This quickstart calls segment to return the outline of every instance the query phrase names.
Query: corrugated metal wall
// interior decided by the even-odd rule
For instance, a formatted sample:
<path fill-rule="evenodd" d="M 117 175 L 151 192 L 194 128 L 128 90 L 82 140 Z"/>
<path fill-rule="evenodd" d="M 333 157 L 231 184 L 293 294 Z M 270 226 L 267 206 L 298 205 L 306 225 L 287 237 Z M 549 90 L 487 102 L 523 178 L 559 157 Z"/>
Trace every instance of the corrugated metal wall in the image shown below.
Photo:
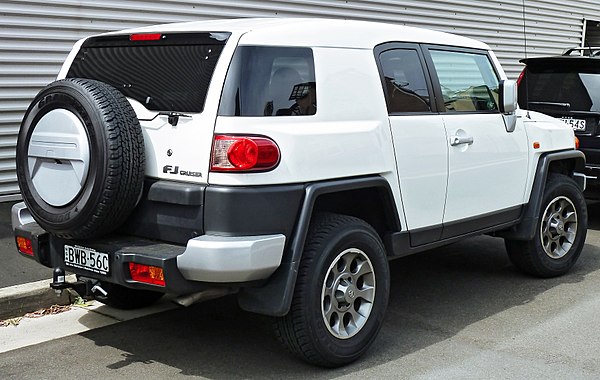
<path fill-rule="evenodd" d="M 417 26 L 457 33 L 485 41 L 493 47 L 509 75 L 514 78 L 520 71 L 518 60 L 524 57 L 523 20 L 523 0 L 373 0 L 337 1 L 299 0 L 295 1 L 261 0 L 67 0 L 0 0 L 0 201 L 18 198 L 14 160 L 17 131 L 23 114 L 34 95 L 58 73 L 61 63 L 75 41 L 81 37 L 100 32 L 150 24 L 218 18 L 243 17 L 276 17 L 295 16 L 326 17 L 371 20 Z M 596 0 L 525 0 L 525 10 L 528 52 L 530 56 L 561 53 L 565 48 L 581 45 L 584 19 L 600 20 L 600 9 Z"/>

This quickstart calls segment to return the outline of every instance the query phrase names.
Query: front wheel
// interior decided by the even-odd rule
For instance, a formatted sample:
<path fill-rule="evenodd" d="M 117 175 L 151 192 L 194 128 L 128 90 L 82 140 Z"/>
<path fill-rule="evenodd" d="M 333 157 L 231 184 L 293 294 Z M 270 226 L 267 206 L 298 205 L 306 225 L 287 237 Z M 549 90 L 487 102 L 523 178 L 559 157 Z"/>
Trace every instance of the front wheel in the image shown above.
<path fill-rule="evenodd" d="M 521 271 L 532 275 L 545 278 L 558 276 L 567 273 L 576 262 L 584 246 L 587 230 L 587 209 L 583 194 L 571 178 L 561 174 L 550 174 L 544 194 L 539 218 L 534 238 L 529 241 L 506 240 L 505 244 L 511 262 Z"/>
<path fill-rule="evenodd" d="M 388 263 L 384 247 L 378 235 L 371 226 L 358 218 L 333 214 L 319 214 L 311 226 L 300 266 L 292 304 L 289 314 L 278 319 L 275 326 L 276 334 L 290 351 L 309 363 L 327 367 L 336 367 L 352 362 L 362 355 L 373 342 L 383 322 L 388 300 L 390 283 Z"/>

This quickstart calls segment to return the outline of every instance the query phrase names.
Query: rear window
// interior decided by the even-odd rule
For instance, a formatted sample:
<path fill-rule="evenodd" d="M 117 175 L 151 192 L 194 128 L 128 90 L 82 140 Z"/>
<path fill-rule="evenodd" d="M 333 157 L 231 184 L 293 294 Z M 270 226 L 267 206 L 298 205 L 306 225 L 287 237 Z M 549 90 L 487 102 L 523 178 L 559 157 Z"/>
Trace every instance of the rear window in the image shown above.
<path fill-rule="evenodd" d="M 595 67 L 587 67 L 573 68 L 572 65 L 558 64 L 554 67 L 542 66 L 543 67 L 528 66 L 523 79 L 519 87 L 519 102 L 521 107 L 527 109 L 537 109 L 545 105 L 564 104 L 570 110 L 577 111 L 600 112 L 600 64 Z M 524 90 L 527 85 L 527 91 Z"/>
<path fill-rule="evenodd" d="M 317 108 L 316 85 L 312 50 L 308 48 L 275 47 L 241 46 L 236 51 L 227 75 L 218 115 L 225 116 L 291 116 L 314 115 Z"/>
<path fill-rule="evenodd" d="M 75 77 L 99 80 L 111 85 L 121 91 L 124 95 L 141 103 L 149 110 L 199 113 L 203 111 L 206 96 L 215 66 L 229 35 L 228 33 L 196 33 L 192 34 L 162 34 L 158 40 L 144 41 L 130 41 L 130 36 L 116 36 L 92 38 L 86 41 L 78 53 L 66 77 Z"/>

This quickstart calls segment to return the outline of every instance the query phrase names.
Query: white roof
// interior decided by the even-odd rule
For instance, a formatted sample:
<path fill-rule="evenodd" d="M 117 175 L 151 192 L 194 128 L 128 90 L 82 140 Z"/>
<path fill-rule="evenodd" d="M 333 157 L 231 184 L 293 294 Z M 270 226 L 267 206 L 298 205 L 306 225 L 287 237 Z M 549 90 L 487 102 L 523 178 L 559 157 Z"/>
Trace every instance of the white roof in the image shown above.
<path fill-rule="evenodd" d="M 265 45 L 360 48 L 371 49 L 377 45 L 387 41 L 422 43 L 456 46 L 489 50 L 488 46 L 480 41 L 452 34 L 424 29 L 392 24 L 362 21 L 314 18 L 248 18 L 244 19 L 228 19 L 166 24 L 114 32 L 110 34 L 153 32 L 231 32 L 235 34 L 244 34 L 239 44 L 246 45 Z"/>

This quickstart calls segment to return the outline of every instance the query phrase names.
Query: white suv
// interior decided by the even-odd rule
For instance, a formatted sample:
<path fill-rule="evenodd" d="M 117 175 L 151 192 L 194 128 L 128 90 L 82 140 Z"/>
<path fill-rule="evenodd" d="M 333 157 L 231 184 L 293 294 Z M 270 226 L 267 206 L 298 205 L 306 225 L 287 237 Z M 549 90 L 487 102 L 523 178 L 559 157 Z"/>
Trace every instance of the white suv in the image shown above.
<path fill-rule="evenodd" d="M 245 19 L 172 24 L 105 34 L 81 40 L 74 47 L 56 81 L 41 91 L 30 106 L 21 125 L 17 149 L 17 169 L 24 202 L 14 206 L 12 215 L 19 252 L 55 269 L 54 289 L 72 288 L 112 306 L 128 308 L 149 305 L 166 292 L 178 294 L 182 303 L 235 291 L 242 309 L 277 317 L 277 334 L 292 352 L 317 365 L 338 366 L 353 361 L 367 350 L 382 325 L 389 295 L 389 260 L 486 232 L 505 238 L 508 255 L 519 270 L 542 277 L 561 275 L 573 266 L 582 250 L 587 230 L 587 210 L 581 193 L 585 186 L 583 154 L 575 149 L 574 131 L 550 117 L 517 109 L 515 81 L 509 81 L 488 45 L 460 36 L 400 26 L 353 21 L 306 19 Z M 64 283 L 65 270 L 79 275 L 77 283 Z"/>

